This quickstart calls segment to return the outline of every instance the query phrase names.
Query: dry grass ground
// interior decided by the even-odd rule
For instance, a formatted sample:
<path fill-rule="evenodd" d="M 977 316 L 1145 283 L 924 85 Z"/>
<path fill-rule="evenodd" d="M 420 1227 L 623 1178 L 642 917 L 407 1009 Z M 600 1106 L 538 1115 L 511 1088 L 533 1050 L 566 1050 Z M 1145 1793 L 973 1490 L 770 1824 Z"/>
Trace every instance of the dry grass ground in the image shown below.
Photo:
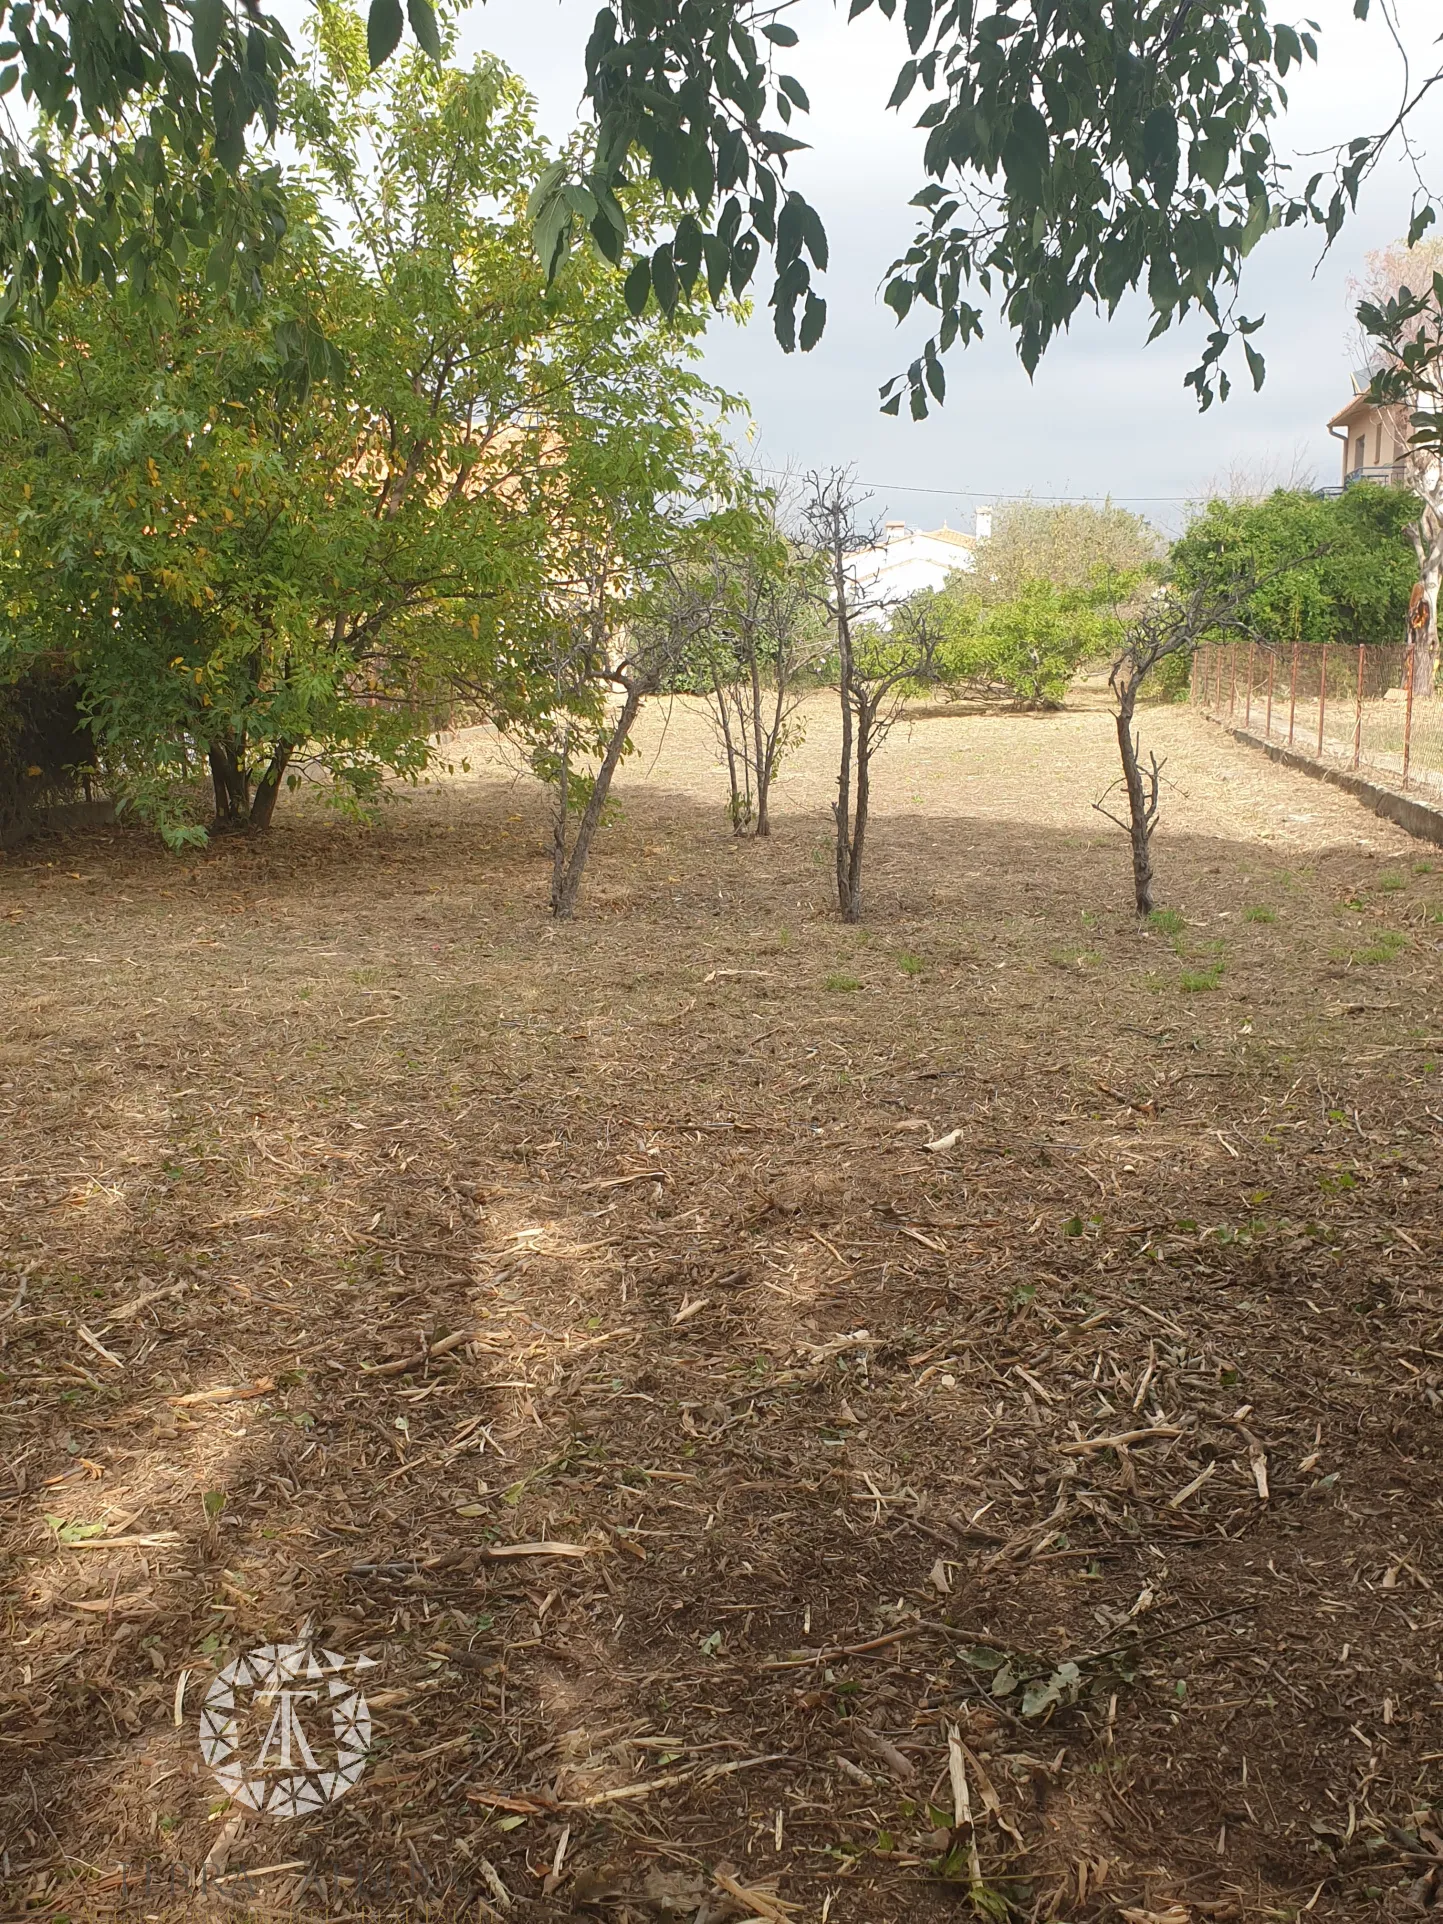
<path fill-rule="evenodd" d="M 1106 716 L 922 718 L 890 744 L 879 784 L 866 926 L 842 929 L 828 903 L 829 710 L 820 706 L 778 796 L 772 845 L 734 844 L 704 727 L 684 706 L 650 723 L 570 928 L 549 925 L 543 802 L 484 755 L 472 776 L 403 799 L 370 831 L 293 808 L 268 840 L 171 858 L 129 829 L 30 846 L 0 867 L 1 1371 L 0 1865 L 6 1917 L 755 1918 L 881 1924 L 979 1911 L 1076 1920 L 1389 1916 L 1432 1901 L 1443 1866 L 1438 1437 L 1443 875 L 1435 852 L 1177 710 L 1146 717 L 1175 778 L 1158 857 L 1170 926 L 1135 927 L 1121 839 L 1089 809 L 1112 769 Z M 372 1758 L 357 1787 L 316 1816 L 240 1821 L 197 1751 L 199 1706 L 221 1665 L 309 1623 L 332 1649 L 371 1656 Z"/>

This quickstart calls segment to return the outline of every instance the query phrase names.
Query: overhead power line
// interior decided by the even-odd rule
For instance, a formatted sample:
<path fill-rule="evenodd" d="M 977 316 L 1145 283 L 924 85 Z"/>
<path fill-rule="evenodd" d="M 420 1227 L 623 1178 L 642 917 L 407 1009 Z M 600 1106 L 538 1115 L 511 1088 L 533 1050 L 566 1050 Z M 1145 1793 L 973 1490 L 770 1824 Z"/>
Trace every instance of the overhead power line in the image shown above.
<path fill-rule="evenodd" d="M 940 488 L 893 483 L 883 483 L 859 479 L 858 486 L 881 493 L 903 492 L 947 498 L 962 498 L 986 501 L 1011 500 L 1028 500 L 1052 504 L 1088 504 L 1108 501 L 1185 505 L 1201 498 L 1199 494 L 1176 496 L 1144 496 L 1128 494 L 1054 495 L 999 489 Z M 783 477 L 796 474 L 796 470 L 777 469 L 756 464 L 747 464 L 754 473 Z"/>

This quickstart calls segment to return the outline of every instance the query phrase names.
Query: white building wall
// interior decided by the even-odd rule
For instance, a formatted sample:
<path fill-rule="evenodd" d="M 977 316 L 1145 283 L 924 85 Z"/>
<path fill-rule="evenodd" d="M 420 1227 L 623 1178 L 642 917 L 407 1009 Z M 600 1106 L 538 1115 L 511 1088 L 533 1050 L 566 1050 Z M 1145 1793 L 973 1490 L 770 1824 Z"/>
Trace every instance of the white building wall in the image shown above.
<path fill-rule="evenodd" d="M 850 558 L 850 568 L 860 596 L 895 603 L 922 589 L 941 589 L 951 573 L 976 571 L 975 540 L 945 528 L 930 532 L 910 529 L 902 522 L 888 522 L 882 542 L 858 552 Z M 979 511 L 978 521 L 982 523 L 985 511 Z"/>

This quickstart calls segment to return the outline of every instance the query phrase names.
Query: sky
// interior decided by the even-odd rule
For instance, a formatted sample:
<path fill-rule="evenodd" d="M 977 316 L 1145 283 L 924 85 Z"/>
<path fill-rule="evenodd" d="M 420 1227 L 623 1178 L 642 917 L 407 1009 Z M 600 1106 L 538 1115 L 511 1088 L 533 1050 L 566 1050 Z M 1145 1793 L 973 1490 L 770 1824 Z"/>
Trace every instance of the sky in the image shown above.
<path fill-rule="evenodd" d="M 1269 236 L 1247 263 L 1243 311 L 1268 317 L 1260 339 L 1269 375 L 1259 395 L 1243 376 L 1229 401 L 1201 416 L 1182 376 L 1197 361 L 1202 329 L 1191 325 L 1148 346 L 1145 302 L 1126 303 L 1112 322 L 1086 314 L 1051 349 L 1031 383 L 1000 331 L 949 357 L 947 405 L 921 424 L 879 415 L 877 387 L 910 361 L 922 339 L 915 327 L 900 329 L 880 300 L 879 278 L 910 237 L 909 199 L 921 183 L 919 133 L 884 105 L 904 49 L 899 28 L 874 10 L 849 26 L 832 0 L 803 0 L 788 16 L 802 37 L 787 63 L 807 87 L 813 110 L 792 126 L 813 148 L 793 161 L 793 181 L 822 211 L 831 243 L 826 336 L 809 355 L 784 356 L 772 337 L 764 296 L 749 327 L 718 321 L 708 336 L 704 367 L 713 380 L 748 399 L 747 454 L 762 467 L 851 465 L 872 491 L 869 513 L 971 531 L 976 506 L 1022 496 L 1108 497 L 1171 529 L 1231 470 L 1336 481 L 1342 459 L 1325 423 L 1350 395 L 1350 282 L 1367 250 L 1394 241 L 1407 227 L 1412 176 L 1401 160 L 1378 170 L 1331 254 L 1321 261 L 1318 237 L 1295 232 Z M 1320 64 L 1294 85 L 1287 136 L 1303 155 L 1388 122 L 1398 106 L 1403 68 L 1376 6 L 1369 24 L 1354 21 L 1350 0 L 1313 0 L 1309 13 L 1320 25 Z M 462 51 L 485 47 L 508 61 L 537 96 L 544 131 L 559 139 L 576 120 L 583 78 L 583 49 L 597 0 L 487 0 L 463 17 Z M 1405 45 L 1422 61 L 1438 29 L 1437 0 L 1396 0 Z M 1418 130 L 1443 164 L 1443 105 Z"/>

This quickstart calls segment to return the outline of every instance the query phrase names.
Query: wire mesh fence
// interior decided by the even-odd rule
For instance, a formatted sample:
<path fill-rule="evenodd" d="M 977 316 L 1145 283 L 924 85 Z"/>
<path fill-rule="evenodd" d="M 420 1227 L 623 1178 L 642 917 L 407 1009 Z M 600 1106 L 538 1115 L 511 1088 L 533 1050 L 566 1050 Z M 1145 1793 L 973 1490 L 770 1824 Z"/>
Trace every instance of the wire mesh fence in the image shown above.
<path fill-rule="evenodd" d="M 1257 643 L 1237 642 L 1204 646 L 1193 657 L 1191 701 L 1213 717 L 1326 764 L 1363 772 L 1390 787 L 1407 790 L 1443 806 L 1443 692 L 1433 692 L 1412 645 L 1298 644 L 1276 648 Z"/>

